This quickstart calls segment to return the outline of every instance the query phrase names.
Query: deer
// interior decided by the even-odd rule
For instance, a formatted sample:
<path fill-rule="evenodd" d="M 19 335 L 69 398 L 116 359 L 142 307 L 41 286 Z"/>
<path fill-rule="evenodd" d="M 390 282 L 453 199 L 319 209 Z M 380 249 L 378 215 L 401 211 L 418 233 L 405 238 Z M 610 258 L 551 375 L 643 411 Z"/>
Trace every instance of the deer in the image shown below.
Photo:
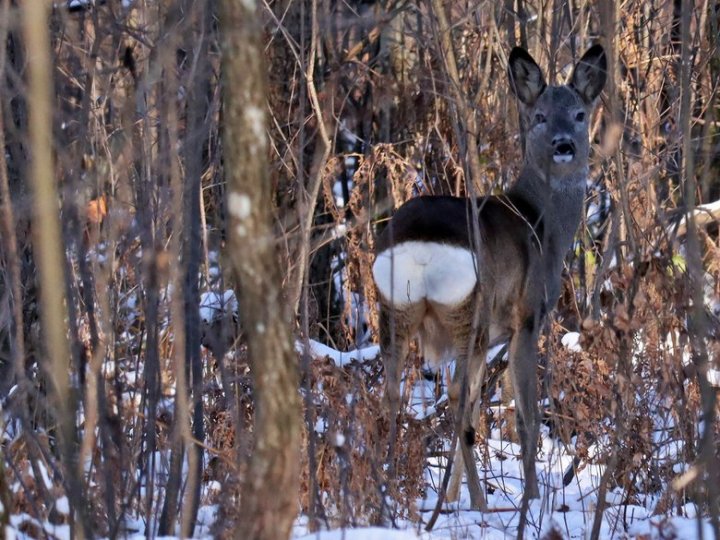
<path fill-rule="evenodd" d="M 472 198 L 437 195 L 416 196 L 399 207 L 376 240 L 372 272 L 378 293 L 380 346 L 385 376 L 384 402 L 391 424 L 389 455 L 392 451 L 401 399 L 400 384 L 411 341 L 417 336 L 426 362 L 437 369 L 443 361 L 455 358 L 455 370 L 447 390 L 450 409 L 456 420 L 458 448 L 447 500 L 457 500 L 464 465 L 472 509 L 487 510 L 473 451 L 480 411 L 487 350 L 497 344 L 508 342 L 508 369 L 516 404 L 516 426 L 522 458 L 525 492 L 529 499 L 540 497 L 535 462 L 539 433 L 537 342 L 540 328 L 560 296 L 564 261 L 582 217 L 589 166 L 589 123 L 607 76 L 607 58 L 601 45 L 592 45 L 575 65 L 567 85 L 548 85 L 540 67 L 526 50 L 515 46 L 508 59 L 509 86 L 515 97 L 525 142 L 524 161 L 516 181 L 501 195 Z"/>

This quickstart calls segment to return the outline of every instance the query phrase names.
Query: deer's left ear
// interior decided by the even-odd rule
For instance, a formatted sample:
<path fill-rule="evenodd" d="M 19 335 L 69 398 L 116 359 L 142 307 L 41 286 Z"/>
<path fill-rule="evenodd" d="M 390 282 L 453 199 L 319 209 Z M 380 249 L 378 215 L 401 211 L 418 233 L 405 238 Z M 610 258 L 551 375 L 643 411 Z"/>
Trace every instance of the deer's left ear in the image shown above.
<path fill-rule="evenodd" d="M 530 54 L 524 49 L 516 46 L 511 52 L 508 62 L 508 75 L 511 89 L 520 102 L 529 107 L 533 106 L 546 87 L 546 83 L 542 71 Z"/>
<path fill-rule="evenodd" d="M 604 49 L 601 45 L 595 45 L 589 49 L 575 66 L 569 86 L 575 89 L 587 105 L 592 104 L 599 95 L 605 84 L 607 76 L 607 60 Z"/>

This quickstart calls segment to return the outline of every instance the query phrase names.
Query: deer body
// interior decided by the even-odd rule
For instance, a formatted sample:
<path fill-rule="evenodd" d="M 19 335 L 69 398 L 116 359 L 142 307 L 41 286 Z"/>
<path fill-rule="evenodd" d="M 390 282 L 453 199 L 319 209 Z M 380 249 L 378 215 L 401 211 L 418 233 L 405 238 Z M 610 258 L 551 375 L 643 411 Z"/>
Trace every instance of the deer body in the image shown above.
<path fill-rule="evenodd" d="M 410 340 L 418 334 L 426 360 L 433 363 L 456 358 L 455 374 L 448 395 L 460 429 L 458 458 L 465 463 L 472 507 L 486 508 L 472 452 L 488 347 L 509 339 L 509 368 L 516 401 L 517 428 L 522 450 L 526 491 L 531 498 L 539 496 L 534 462 L 538 435 L 537 382 L 537 334 L 543 318 L 554 306 L 560 293 L 562 264 L 582 216 L 589 155 L 588 124 L 595 100 L 605 83 L 606 61 L 602 47 L 592 47 L 576 66 L 570 83 L 565 86 L 547 86 L 539 67 L 525 50 L 517 48 L 511 52 L 508 68 L 512 90 L 516 96 L 526 135 L 525 165 L 513 187 L 504 195 L 472 199 L 442 196 L 426 196 L 412 199 L 399 208 L 377 242 L 373 273 L 380 296 L 380 334 L 386 377 L 386 398 L 392 426 L 400 405 L 400 382 Z M 450 501 L 457 497 L 462 469 L 458 462 L 448 494 Z"/>

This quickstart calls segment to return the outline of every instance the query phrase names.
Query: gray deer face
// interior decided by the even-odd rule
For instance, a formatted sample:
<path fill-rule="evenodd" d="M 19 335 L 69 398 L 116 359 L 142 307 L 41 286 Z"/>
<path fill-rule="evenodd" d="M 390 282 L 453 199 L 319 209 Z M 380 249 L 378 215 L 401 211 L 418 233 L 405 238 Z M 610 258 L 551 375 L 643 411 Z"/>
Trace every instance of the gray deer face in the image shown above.
<path fill-rule="evenodd" d="M 599 44 L 588 50 L 575 67 L 569 84 L 562 86 L 547 86 L 540 68 L 530 55 L 522 48 L 514 48 L 509 59 L 509 70 L 510 85 L 518 100 L 526 131 L 526 161 L 541 178 L 550 178 L 561 185 L 551 185 L 552 189 L 566 189 L 572 186 L 562 185 L 563 181 L 583 179 L 589 152 L 589 121 L 595 101 L 605 84 L 607 65 L 605 53 Z"/>

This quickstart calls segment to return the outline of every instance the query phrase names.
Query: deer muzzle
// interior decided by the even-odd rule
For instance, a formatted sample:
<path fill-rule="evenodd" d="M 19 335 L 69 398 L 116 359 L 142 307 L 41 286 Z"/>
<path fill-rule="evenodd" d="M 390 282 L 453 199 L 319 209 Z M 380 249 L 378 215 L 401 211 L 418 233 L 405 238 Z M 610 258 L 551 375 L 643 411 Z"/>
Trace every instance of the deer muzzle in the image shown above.
<path fill-rule="evenodd" d="M 559 164 L 571 162 L 574 159 L 576 152 L 575 144 L 569 137 L 557 137 L 552 140 L 553 152 L 553 161 Z"/>

